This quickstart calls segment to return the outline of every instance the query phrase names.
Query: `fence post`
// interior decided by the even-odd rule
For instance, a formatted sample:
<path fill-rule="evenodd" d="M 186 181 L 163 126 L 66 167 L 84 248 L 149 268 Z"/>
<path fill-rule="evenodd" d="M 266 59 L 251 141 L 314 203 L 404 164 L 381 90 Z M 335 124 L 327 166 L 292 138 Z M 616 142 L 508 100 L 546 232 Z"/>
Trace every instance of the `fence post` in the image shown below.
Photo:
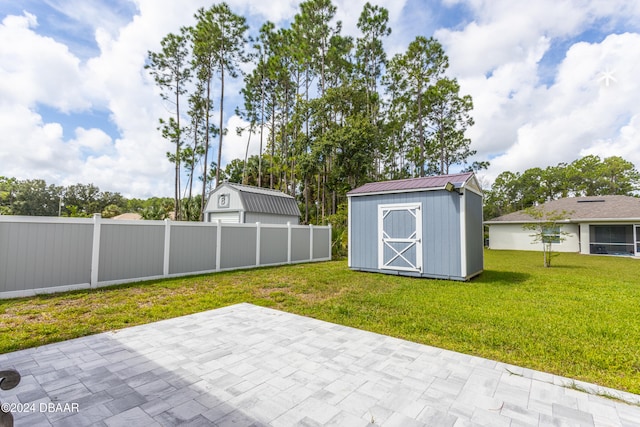
<path fill-rule="evenodd" d="M 216 271 L 220 271 L 221 267 L 220 262 L 221 264 L 221 230 L 222 232 L 221 222 L 218 218 L 216 221 L 216 229 L 217 227 L 216 234 Z"/>
<path fill-rule="evenodd" d="M 101 214 L 96 212 L 93 216 L 93 234 L 92 247 L 91 270 L 90 287 L 93 288 L 97 287 L 99 275 L 100 242 L 101 234 Z"/>
<path fill-rule="evenodd" d="M 330 223 L 328 223 L 328 234 L 329 232 L 328 239 L 329 243 L 328 244 L 328 256 L 331 260 L 332 256 L 332 224 Z"/>
<path fill-rule="evenodd" d="M 170 219 L 164 219 L 165 224 L 164 247 L 163 271 L 163 274 L 165 277 L 169 275 L 170 257 L 171 224 Z"/>
<path fill-rule="evenodd" d="M 260 222 L 256 222 L 256 266 L 260 266 L 260 248 L 261 244 L 260 240 L 261 234 L 261 224 Z"/>
<path fill-rule="evenodd" d="M 311 224 L 309 225 L 310 235 L 310 253 L 309 251 L 310 257 L 309 256 L 311 262 L 313 259 L 313 232 L 314 228 L 313 224 Z"/>
<path fill-rule="evenodd" d="M 287 240 L 288 244 L 287 251 L 287 263 L 291 265 L 292 253 L 292 232 L 291 223 L 289 220 L 287 223 L 287 230 L 288 236 Z"/>

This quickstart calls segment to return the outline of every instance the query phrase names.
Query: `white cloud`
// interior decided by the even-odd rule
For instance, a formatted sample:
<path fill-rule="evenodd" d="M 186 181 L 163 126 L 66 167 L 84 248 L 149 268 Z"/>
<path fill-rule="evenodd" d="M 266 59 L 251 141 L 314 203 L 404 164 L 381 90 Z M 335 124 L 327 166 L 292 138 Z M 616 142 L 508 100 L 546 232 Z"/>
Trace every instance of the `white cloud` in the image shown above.
<path fill-rule="evenodd" d="M 63 129 L 58 123 L 43 123 L 41 117 L 24 106 L 12 105 L 0 105 L 0 128 L 2 132 L 0 143 L 0 163 L 2 167 L 2 175 L 15 177 L 24 179 L 29 178 L 58 179 L 61 175 L 71 172 L 74 166 L 73 155 L 63 141 Z M 37 176 L 32 176 L 34 171 L 37 171 Z"/>
<path fill-rule="evenodd" d="M 540 38 L 553 39 L 565 39 L 574 36 L 587 29 L 599 19 L 605 18 L 614 19 L 616 15 L 623 16 L 623 10 L 632 12 L 625 1 L 609 1 L 605 2 L 580 0 L 541 0 L 534 2 L 522 2 L 507 0 L 461 0 L 454 3 L 466 3 L 473 11 L 476 18 L 460 31 L 445 28 L 436 32 L 436 37 L 442 42 L 451 58 L 451 73 L 464 77 L 475 74 L 486 74 L 505 63 L 525 60 L 539 42 Z"/>
<path fill-rule="evenodd" d="M 623 153 L 627 159 L 640 166 L 640 142 L 637 138 L 637 120 L 633 120 L 640 112 L 637 102 L 640 92 L 635 76 L 639 75 L 639 35 L 635 33 L 614 34 L 616 27 L 638 29 L 637 20 L 640 15 L 640 3 L 620 0 L 542 0 L 535 2 L 516 2 L 508 0 L 446 0 L 445 5 L 464 5 L 471 13 L 472 19 L 461 28 L 442 28 L 434 34 L 443 44 L 450 59 L 450 74 L 459 78 L 462 92 L 473 96 L 475 125 L 469 132 L 473 148 L 478 150 L 480 159 L 489 159 L 492 165 L 487 173 L 490 180 L 505 170 L 516 171 L 573 161 L 585 153 L 601 153 L 605 156 Z M 614 33 L 593 43 L 570 41 L 584 32 Z M 566 53 L 550 70 L 543 60 L 554 49 L 553 55 L 563 54 L 557 49 L 567 45 Z M 636 149 L 621 149 L 627 143 Z"/>
<path fill-rule="evenodd" d="M 102 55 L 83 64 L 63 45 L 48 37 L 43 37 L 34 32 L 37 18 L 27 13 L 23 16 L 12 16 L 5 18 L 0 29 L 0 60 L 2 76 L 0 80 L 0 102 L 5 122 L 0 140 L 4 156 L 12 159 L 9 167 L 3 167 L 3 174 L 21 178 L 36 177 L 60 184 L 80 182 L 93 183 L 106 190 L 147 196 L 170 193 L 170 174 L 165 174 L 170 168 L 164 153 L 170 148 L 156 130 L 158 117 L 163 113 L 157 97 L 142 68 L 148 47 L 154 35 L 149 33 L 154 24 L 137 25 L 136 20 L 122 29 L 114 40 L 106 31 L 97 30 Z M 85 109 L 92 105 L 107 108 L 122 137 L 113 142 L 104 132 L 96 129 L 78 129 L 75 139 L 65 141 L 61 125 L 57 123 L 45 123 L 40 115 L 35 112 L 39 104 L 49 105 L 63 112 Z"/>
<path fill-rule="evenodd" d="M 442 43 L 451 59 L 451 74 L 465 78 L 470 75 L 486 74 L 503 64 L 526 60 L 531 50 L 538 44 L 541 37 L 558 35 L 574 31 L 578 13 L 567 8 L 566 2 L 555 2 L 547 0 L 527 3 L 508 1 L 487 1 L 477 0 L 468 2 L 474 11 L 477 18 L 461 30 L 441 29 L 434 34 Z M 565 21 L 559 26 L 557 17 L 562 17 Z"/>
<path fill-rule="evenodd" d="M 290 19 L 297 12 L 300 1 L 294 0 L 273 1 L 269 2 L 265 1 L 245 0 L 231 0 L 227 2 L 232 11 L 237 14 L 244 16 L 253 15 L 260 15 L 265 21 L 268 20 L 272 22 L 277 23 Z"/>
<path fill-rule="evenodd" d="M 580 156 L 593 155 L 597 155 L 602 158 L 612 156 L 619 156 L 630 161 L 636 165 L 640 164 L 640 114 L 635 114 L 626 125 L 622 127 L 618 133 L 612 139 L 603 139 L 595 141 L 591 146 L 580 151 Z"/>
<path fill-rule="evenodd" d="M 112 143 L 112 138 L 103 131 L 99 129 L 90 129 L 78 128 L 75 130 L 76 138 L 70 141 L 70 145 L 76 147 L 81 150 L 84 149 L 95 152 L 109 148 Z"/>
<path fill-rule="evenodd" d="M 528 122 L 519 126 L 516 142 L 492 162 L 495 170 L 521 171 L 530 167 L 554 165 L 562 161 L 570 162 L 585 154 L 599 154 L 604 157 L 619 154 L 636 165 L 640 164 L 640 139 L 638 131 L 640 107 L 636 100 L 640 97 L 640 82 L 637 78 L 640 73 L 640 50 L 636 48 L 640 43 L 640 34 L 609 35 L 602 43 L 578 43 L 571 47 L 560 66 L 555 83 L 547 89 L 538 87 L 526 101 L 531 112 Z M 603 81 L 602 74 L 613 76 L 616 80 Z"/>
<path fill-rule="evenodd" d="M 527 56 L 521 60 L 506 62 L 497 67 L 490 76 L 486 77 L 482 74 L 460 79 L 461 93 L 473 95 L 474 109 L 472 114 L 476 123 L 469 131 L 468 135 L 476 147 L 480 145 L 482 153 L 493 153 L 505 151 L 516 140 L 518 128 L 530 120 L 533 113 L 529 107 L 531 99 L 536 97 L 538 93 L 536 89 L 538 78 L 537 74 L 539 61 L 548 47 L 549 41 L 545 38 L 540 38 L 537 44 L 532 46 Z"/>
<path fill-rule="evenodd" d="M 92 104 L 83 96 L 76 82 L 83 81 L 79 60 L 63 45 L 50 38 L 41 36 L 33 31 L 37 25 L 37 17 L 26 12 L 21 16 L 6 16 L 0 25 L 0 91 L 2 103 L 14 103 L 33 107 L 37 102 L 52 106 L 64 112 L 86 109 Z"/>

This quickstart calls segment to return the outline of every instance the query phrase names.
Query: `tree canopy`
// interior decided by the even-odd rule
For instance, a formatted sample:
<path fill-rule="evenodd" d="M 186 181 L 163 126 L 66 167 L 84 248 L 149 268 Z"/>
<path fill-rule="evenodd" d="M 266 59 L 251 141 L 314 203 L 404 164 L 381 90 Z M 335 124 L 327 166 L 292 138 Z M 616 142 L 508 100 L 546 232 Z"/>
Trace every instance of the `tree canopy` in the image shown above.
<path fill-rule="evenodd" d="M 176 162 L 176 189 L 179 185 L 180 169 L 188 176 L 183 194 L 191 195 L 194 179 L 202 179 L 202 198 L 204 202 L 212 179 L 216 186 L 224 179 L 278 189 L 296 197 L 301 204 L 304 222 L 324 222 L 346 202 L 346 192 L 366 182 L 448 172 L 450 167 L 468 168 L 467 160 L 475 154 L 464 132 L 474 123 L 470 116 L 473 105 L 470 95 L 460 95 L 460 87 L 455 79 L 445 75 L 449 60 L 437 39 L 419 36 L 402 52 L 389 59 L 384 49 L 385 38 L 391 33 L 388 10 L 365 3 L 357 24 L 360 34 L 356 38 L 343 35 L 341 22 L 335 20 L 337 9 L 330 0 L 305 0 L 288 28 L 280 28 L 268 21 L 252 34 L 243 17 L 234 14 L 225 2 L 195 12 L 193 25 L 182 29 L 179 35 L 168 34 L 163 39 L 160 53 L 149 52 L 148 68 L 154 76 L 164 99 L 171 99 L 176 108 L 171 111 L 172 119 L 161 118 L 162 135 L 177 146 L 168 160 Z M 225 79 L 242 76 L 244 104 L 234 111 L 249 124 L 236 132 L 247 138 L 247 156 L 218 169 L 222 159 L 223 140 L 228 131 L 223 122 Z M 209 161 L 210 141 L 215 136 L 219 137 L 215 164 Z M 259 141 L 260 149 L 256 158 L 248 156 L 250 141 Z M 220 114 L 217 127 L 210 121 L 214 103 Z M 207 169 L 214 166 L 215 177 Z M 184 103 L 190 108 L 177 108 Z M 485 168 L 487 163 L 475 163 Z"/>
<path fill-rule="evenodd" d="M 0 215 L 49 216 L 76 217 L 89 217 L 98 212 L 105 218 L 110 218 L 126 212 L 138 213 L 145 219 L 164 219 L 174 216 L 174 203 L 171 198 L 127 199 L 117 192 L 102 191 L 96 186 L 92 184 L 73 184 L 65 187 L 47 183 L 41 179 L 32 179 L 22 180 L 0 176 Z M 186 208 L 187 199 L 182 199 L 183 212 L 189 212 Z M 183 219 L 197 219 L 184 217 Z"/>

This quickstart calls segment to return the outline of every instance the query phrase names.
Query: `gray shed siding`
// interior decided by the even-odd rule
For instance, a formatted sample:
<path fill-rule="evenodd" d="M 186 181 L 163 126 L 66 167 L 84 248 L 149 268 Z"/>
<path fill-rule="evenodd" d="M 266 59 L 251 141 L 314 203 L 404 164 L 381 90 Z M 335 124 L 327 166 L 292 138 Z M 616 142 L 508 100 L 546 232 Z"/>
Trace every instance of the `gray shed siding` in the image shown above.
<path fill-rule="evenodd" d="M 351 260 L 351 268 L 397 274 L 395 270 L 378 270 L 378 205 L 383 204 L 411 203 L 422 202 L 422 223 L 423 273 L 402 272 L 402 274 L 427 277 L 463 279 L 461 268 L 461 243 L 460 206 L 462 197 L 455 192 L 435 191 L 426 191 L 372 195 L 351 197 Z"/>
<path fill-rule="evenodd" d="M 465 193 L 466 227 L 466 249 L 467 271 L 467 277 L 473 276 L 482 272 L 484 267 L 484 233 L 482 220 L 483 216 L 483 209 L 482 196 L 467 190 Z"/>
<path fill-rule="evenodd" d="M 32 223 L 0 223 L 0 274 L 0 292 L 21 291 L 27 289 L 40 289 L 89 283 L 91 279 L 91 258 L 93 227 L 90 222 L 84 224 L 64 223 Z"/>
<path fill-rule="evenodd" d="M 162 276 L 163 272 L 164 250 L 164 236 L 165 228 L 164 223 L 157 225 L 101 224 L 100 254 L 98 281 L 105 282 L 142 277 Z"/>
<path fill-rule="evenodd" d="M 189 225 L 189 223 L 171 227 L 170 236 L 170 251 L 169 274 L 176 274 L 192 272 L 216 270 L 216 251 L 217 227 L 207 227 L 196 225 Z"/>

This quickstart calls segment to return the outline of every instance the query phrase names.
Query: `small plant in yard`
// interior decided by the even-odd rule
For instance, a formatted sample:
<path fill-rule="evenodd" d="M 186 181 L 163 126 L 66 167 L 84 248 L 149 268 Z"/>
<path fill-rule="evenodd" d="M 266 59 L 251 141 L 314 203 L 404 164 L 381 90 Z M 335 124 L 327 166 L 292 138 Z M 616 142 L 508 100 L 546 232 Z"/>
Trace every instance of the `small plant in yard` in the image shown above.
<path fill-rule="evenodd" d="M 571 213 L 564 210 L 560 211 L 546 211 L 537 207 L 530 207 L 524 211 L 536 221 L 522 225 L 524 229 L 534 231 L 530 236 L 534 238 L 532 244 L 542 243 L 543 247 L 543 257 L 544 267 L 551 267 L 552 249 L 552 244 L 558 244 L 565 240 L 570 233 L 562 230 L 560 222 L 565 221 Z"/>
<path fill-rule="evenodd" d="M 337 213 L 329 216 L 328 221 L 332 226 L 332 258 L 337 259 L 346 258 L 348 254 L 348 231 L 347 220 L 348 216 L 346 207 L 343 205 L 338 208 Z"/>

